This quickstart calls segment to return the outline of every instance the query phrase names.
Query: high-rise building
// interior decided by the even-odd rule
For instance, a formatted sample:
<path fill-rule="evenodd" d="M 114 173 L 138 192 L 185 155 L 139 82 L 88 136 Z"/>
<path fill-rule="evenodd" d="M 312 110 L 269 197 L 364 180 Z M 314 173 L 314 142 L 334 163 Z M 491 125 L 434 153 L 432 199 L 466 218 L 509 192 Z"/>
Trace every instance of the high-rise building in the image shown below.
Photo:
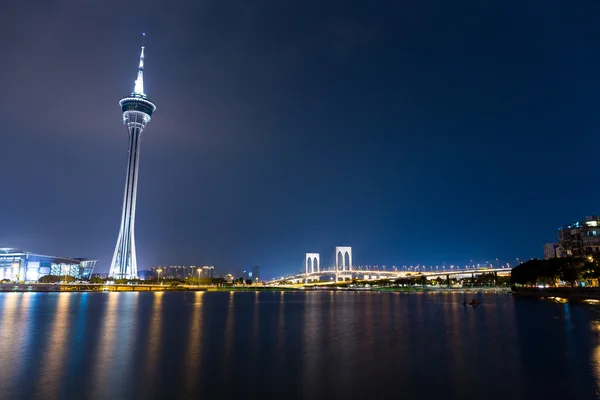
<path fill-rule="evenodd" d="M 248 280 L 252 280 L 254 282 L 258 282 L 260 279 L 260 266 L 254 266 L 248 270 L 246 270 L 242 271 L 242 276 L 241 276 L 244 281 Z"/>
<path fill-rule="evenodd" d="M 544 247 L 544 259 L 547 260 L 558 257 L 557 256 L 557 249 L 559 245 L 556 243 L 546 243 Z"/>
<path fill-rule="evenodd" d="M 150 268 L 154 277 L 170 278 L 177 279 L 182 279 L 192 277 L 199 278 L 202 271 L 200 267 L 192 266 L 154 266 Z"/>
<path fill-rule="evenodd" d="M 559 245 L 557 249 L 557 256 L 587 256 L 596 254 L 600 254 L 600 217 L 596 216 L 587 216 L 584 220 L 575 222 L 571 224 L 560 227 L 558 233 Z"/>
<path fill-rule="evenodd" d="M 170 278 L 178 279 L 191 278 L 214 278 L 214 266 L 202 266 L 204 267 L 196 266 L 153 266 L 150 271 L 153 277 L 157 277 Z"/>
<path fill-rule="evenodd" d="M 201 277 L 204 278 L 213 278 L 214 276 L 214 266 L 203 266 L 201 272 Z"/>
<path fill-rule="evenodd" d="M 252 267 L 252 272 L 251 270 L 252 275 L 251 279 L 255 282 L 259 282 L 260 280 L 260 266 L 256 265 Z"/>
<path fill-rule="evenodd" d="M 144 48 L 142 44 L 137 78 L 135 82 L 133 92 L 119 102 L 123 113 L 123 122 L 127 126 L 129 137 L 129 150 L 121 224 L 114 254 L 110 267 L 110 276 L 117 278 L 133 279 L 137 278 L 137 266 L 134 231 L 139 162 L 141 134 L 148 123 L 156 107 L 147 97 L 144 91 L 143 75 L 144 69 Z"/>

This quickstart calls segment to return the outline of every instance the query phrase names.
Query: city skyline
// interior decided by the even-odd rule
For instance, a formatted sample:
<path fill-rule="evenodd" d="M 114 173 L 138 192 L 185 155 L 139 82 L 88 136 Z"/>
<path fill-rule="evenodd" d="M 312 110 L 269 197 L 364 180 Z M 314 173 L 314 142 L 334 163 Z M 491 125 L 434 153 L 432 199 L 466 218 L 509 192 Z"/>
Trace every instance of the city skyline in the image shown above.
<path fill-rule="evenodd" d="M 130 85 L 132 50 L 138 46 L 140 32 L 147 32 L 152 78 L 148 92 L 160 100 L 161 114 L 147 135 L 139 185 L 136 232 L 139 269 L 162 264 L 206 264 L 228 269 L 260 264 L 266 277 L 301 270 L 305 252 L 319 252 L 325 265 L 335 245 L 352 245 L 357 265 L 465 264 L 470 260 L 508 260 L 542 257 L 544 243 L 556 241 L 557 227 L 600 212 L 600 192 L 592 149 L 600 144 L 600 125 L 596 110 L 600 101 L 600 60 L 595 39 L 600 30 L 591 18 L 600 11 L 597 4 L 587 4 L 565 16 L 550 6 L 533 11 L 526 5 L 506 4 L 506 14 L 499 15 L 492 4 L 478 4 L 475 10 L 466 5 L 437 4 L 431 15 L 424 5 L 406 6 L 390 3 L 374 6 L 324 4 L 310 1 L 301 7 L 283 4 L 232 5 L 227 11 L 217 4 L 189 5 L 174 10 L 158 0 L 145 3 L 135 21 L 119 11 L 119 4 L 109 1 L 101 10 L 88 3 L 77 10 L 50 6 L 45 15 L 30 14 L 27 5 L 11 4 L 4 28 L 5 61 L 0 71 L 8 80 L 0 95 L 3 148 L 14 149 L 0 159 L 5 185 L 14 191 L 0 200 L 6 214 L 0 227 L 0 244 L 35 252 L 98 259 L 97 271 L 108 271 L 114 247 L 115 224 L 121 209 L 124 139 L 114 101 Z M 31 98 L 43 106 L 31 113 Z"/>

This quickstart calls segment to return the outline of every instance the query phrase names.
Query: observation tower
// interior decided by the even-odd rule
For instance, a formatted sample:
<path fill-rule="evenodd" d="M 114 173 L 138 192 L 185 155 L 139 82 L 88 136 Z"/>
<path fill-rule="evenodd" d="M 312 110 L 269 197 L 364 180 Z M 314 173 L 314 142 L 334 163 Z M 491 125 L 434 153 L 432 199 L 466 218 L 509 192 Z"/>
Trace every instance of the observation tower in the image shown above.
<path fill-rule="evenodd" d="M 134 231 L 139 163 L 141 134 L 149 122 L 156 107 L 147 97 L 144 91 L 143 75 L 144 69 L 144 45 L 142 45 L 137 78 L 135 82 L 133 93 L 119 101 L 123 114 L 123 122 L 127 127 L 129 138 L 129 148 L 121 224 L 113 258 L 111 263 L 109 276 L 118 279 L 137 279 L 137 266 Z"/>

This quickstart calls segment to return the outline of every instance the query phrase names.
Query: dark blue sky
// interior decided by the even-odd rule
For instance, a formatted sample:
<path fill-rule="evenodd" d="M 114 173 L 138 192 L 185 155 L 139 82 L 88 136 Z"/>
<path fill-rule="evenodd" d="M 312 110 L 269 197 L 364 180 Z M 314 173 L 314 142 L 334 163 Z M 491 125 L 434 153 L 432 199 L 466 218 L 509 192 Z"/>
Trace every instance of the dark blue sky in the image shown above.
<path fill-rule="evenodd" d="M 498 258 L 507 262 L 543 255 L 542 244 L 555 239 L 557 226 L 600 212 L 600 167 L 597 154 L 600 143 L 600 2 L 588 0 L 573 3 L 552 1 L 414 1 L 408 2 L 302 1 L 99 1 L 13 2 L 0 15 L 0 77 L 0 166 L 4 190 L 0 200 L 0 244 L 36 252 L 99 259 L 98 270 L 107 271 L 119 228 L 128 142 L 117 101 L 133 89 L 141 32 L 147 32 L 145 91 L 158 108 L 143 136 L 136 228 L 139 269 L 158 264 L 214 264 L 221 273 L 260 264 L 266 277 L 300 269 L 305 252 L 320 252 L 324 264 L 333 262 L 334 245 L 353 245 L 355 264 L 386 265 L 460 263 Z"/>

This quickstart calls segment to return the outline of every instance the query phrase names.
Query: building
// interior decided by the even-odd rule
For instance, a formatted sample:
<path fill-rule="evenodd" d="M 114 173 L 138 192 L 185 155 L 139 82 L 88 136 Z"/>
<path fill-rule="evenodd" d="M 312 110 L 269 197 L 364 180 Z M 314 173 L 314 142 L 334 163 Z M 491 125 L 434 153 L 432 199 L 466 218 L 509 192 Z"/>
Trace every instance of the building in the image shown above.
<path fill-rule="evenodd" d="M 214 276 L 214 266 L 203 266 L 200 273 L 200 277 L 205 278 L 213 278 Z"/>
<path fill-rule="evenodd" d="M 556 243 L 546 243 L 544 247 L 544 259 L 547 260 L 558 257 L 557 256 L 557 249 L 559 245 Z"/>
<path fill-rule="evenodd" d="M 77 279 L 90 279 L 97 260 L 90 260 L 82 258 L 72 258 L 58 257 L 42 255 L 11 248 L 0 248 L 0 279 L 7 279 L 13 281 L 36 281 L 42 276 L 48 275 L 63 276 L 71 276 Z"/>
<path fill-rule="evenodd" d="M 557 249 L 557 256 L 572 256 L 577 257 L 581 256 L 600 255 L 600 217 L 596 216 L 588 216 L 583 220 L 559 228 L 558 233 L 558 237 L 559 241 Z"/>
<path fill-rule="evenodd" d="M 134 233 L 137 189 L 139 167 L 140 145 L 141 134 L 146 126 L 150 121 L 156 106 L 149 100 L 144 92 L 143 74 L 144 68 L 144 47 L 142 45 L 137 77 L 132 94 L 119 101 L 123 114 L 123 121 L 127 128 L 129 136 L 129 148 L 121 224 L 113 258 L 110 267 L 109 275 L 114 278 L 134 279 L 138 277 Z"/>
<path fill-rule="evenodd" d="M 152 276 L 168 279 L 182 279 L 190 277 L 198 277 L 198 267 L 194 266 L 155 266 L 151 267 Z"/>
<path fill-rule="evenodd" d="M 160 277 L 168 279 L 183 279 L 191 277 L 202 278 L 214 278 L 214 266 L 205 266 L 201 267 L 197 266 L 154 266 L 151 268 L 151 272 L 154 277 Z"/>
<path fill-rule="evenodd" d="M 233 283 L 234 279 L 235 279 L 233 275 L 231 274 L 227 274 L 223 276 L 223 277 L 227 283 Z"/>
<path fill-rule="evenodd" d="M 154 276 L 154 275 L 151 270 L 138 270 L 138 275 L 139 279 L 144 280 L 149 280 L 153 278 Z"/>
<path fill-rule="evenodd" d="M 256 266 L 258 265 L 254 266 L 253 265 L 251 272 L 252 276 L 251 278 L 255 283 L 260 281 L 260 266 Z"/>
<path fill-rule="evenodd" d="M 248 270 L 244 270 L 242 273 L 242 277 L 244 281 L 248 280 L 252 280 L 254 282 L 258 282 L 260 279 L 260 266 L 253 266 L 252 268 Z"/>

